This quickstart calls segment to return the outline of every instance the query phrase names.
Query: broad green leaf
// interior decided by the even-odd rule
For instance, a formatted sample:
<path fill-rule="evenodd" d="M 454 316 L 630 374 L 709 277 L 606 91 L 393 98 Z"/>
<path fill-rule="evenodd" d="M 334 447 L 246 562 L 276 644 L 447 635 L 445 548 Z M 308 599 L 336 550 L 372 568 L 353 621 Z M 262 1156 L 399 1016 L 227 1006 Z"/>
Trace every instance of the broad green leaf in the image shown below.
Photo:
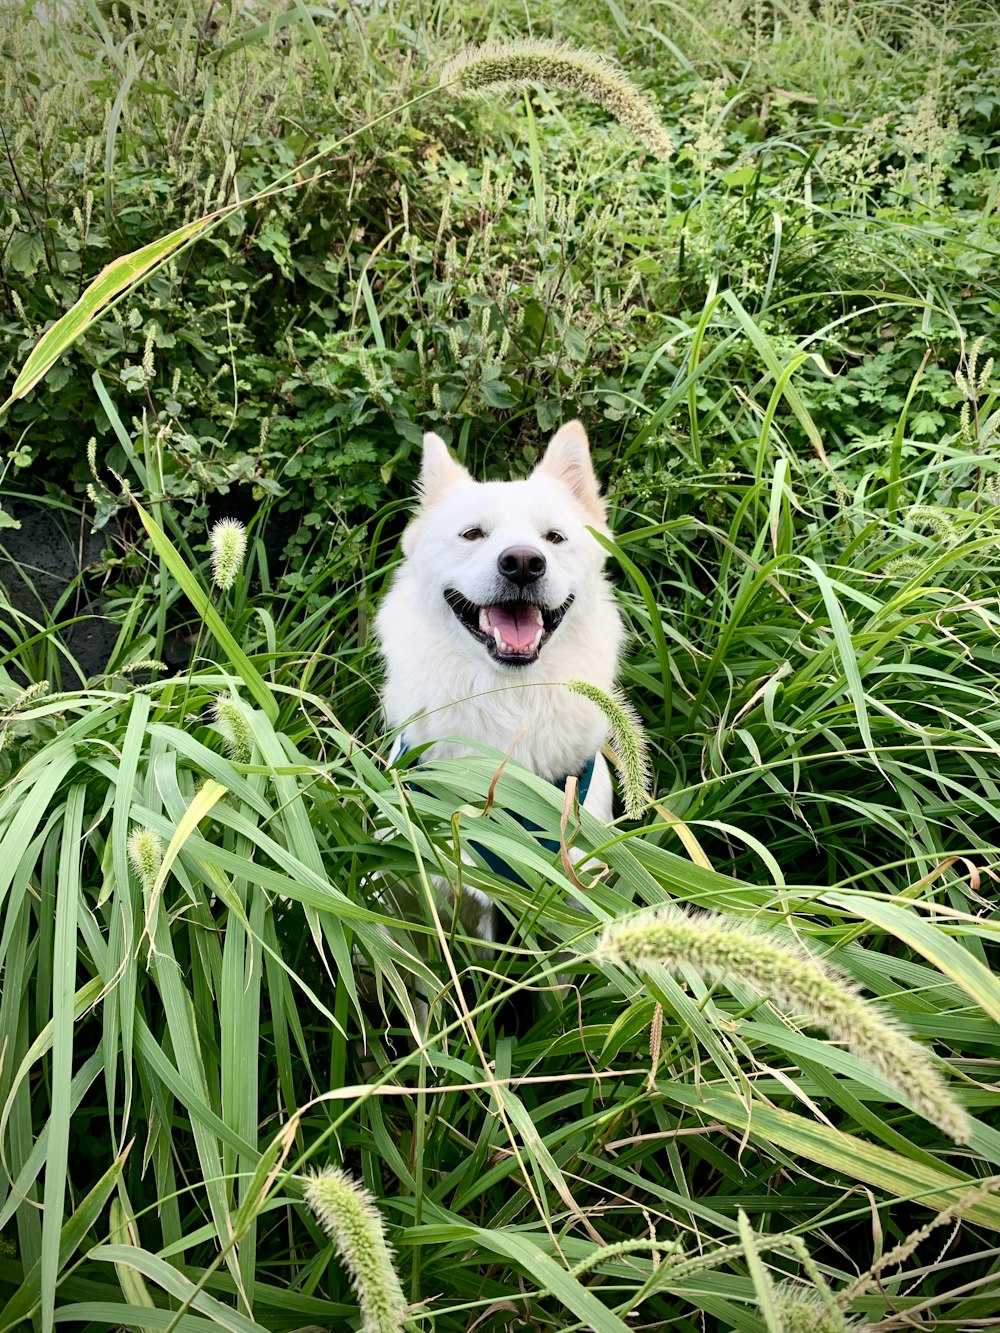
<path fill-rule="evenodd" d="M 709 1120 L 715 1117 L 743 1131 L 748 1127 L 755 1138 L 871 1186 L 938 1212 L 953 1205 L 979 1182 L 969 1177 L 959 1179 L 814 1120 L 754 1100 L 750 1109 L 726 1090 L 688 1087 L 666 1082 L 657 1084 L 658 1090 L 667 1100 L 701 1113 Z M 1000 1231 L 1000 1198 L 995 1196 L 972 1203 L 961 1214 L 984 1226 Z"/>
<path fill-rule="evenodd" d="M 11 270 L 27 277 L 31 277 L 44 261 L 45 250 L 41 236 L 36 232 L 19 232 L 15 233 L 8 246 L 6 261 Z"/>

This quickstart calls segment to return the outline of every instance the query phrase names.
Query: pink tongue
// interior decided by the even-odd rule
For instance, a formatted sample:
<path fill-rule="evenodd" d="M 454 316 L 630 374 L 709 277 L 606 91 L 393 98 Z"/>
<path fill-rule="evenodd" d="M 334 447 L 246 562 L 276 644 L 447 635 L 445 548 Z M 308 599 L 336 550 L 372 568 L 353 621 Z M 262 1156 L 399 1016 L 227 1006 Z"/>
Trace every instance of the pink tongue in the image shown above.
<path fill-rule="evenodd" d="M 491 629 L 499 629 L 502 637 L 509 646 L 519 652 L 529 651 L 539 629 L 533 606 L 523 603 L 494 604 L 487 608 L 487 617 Z"/>

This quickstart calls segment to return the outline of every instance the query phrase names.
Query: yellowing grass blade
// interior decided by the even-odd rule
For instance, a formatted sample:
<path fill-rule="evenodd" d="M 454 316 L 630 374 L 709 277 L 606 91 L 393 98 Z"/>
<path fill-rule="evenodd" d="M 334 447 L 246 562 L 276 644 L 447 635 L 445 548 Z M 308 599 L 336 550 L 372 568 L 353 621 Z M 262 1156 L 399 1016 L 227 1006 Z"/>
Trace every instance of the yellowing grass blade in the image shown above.
<path fill-rule="evenodd" d="M 164 855 L 154 887 L 154 897 L 161 892 L 174 861 L 185 843 L 201 821 L 227 792 L 227 787 L 209 778 L 195 795 L 177 826 Z"/>
<path fill-rule="evenodd" d="M 155 1309 L 155 1303 L 141 1274 L 126 1264 L 116 1264 L 116 1271 L 123 1294 L 129 1305 Z M 123 1207 L 119 1197 L 111 1200 L 109 1212 L 109 1231 L 111 1243 L 118 1246 L 138 1246 L 134 1220 Z"/>
<path fill-rule="evenodd" d="M 11 404 L 34 388 L 58 359 L 90 326 L 111 301 L 168 258 L 183 245 L 204 231 L 228 210 L 220 210 L 185 225 L 151 243 L 108 264 L 87 288 L 73 306 L 44 333 L 29 355 L 11 389 L 9 397 L 0 408 L 0 414 Z"/>

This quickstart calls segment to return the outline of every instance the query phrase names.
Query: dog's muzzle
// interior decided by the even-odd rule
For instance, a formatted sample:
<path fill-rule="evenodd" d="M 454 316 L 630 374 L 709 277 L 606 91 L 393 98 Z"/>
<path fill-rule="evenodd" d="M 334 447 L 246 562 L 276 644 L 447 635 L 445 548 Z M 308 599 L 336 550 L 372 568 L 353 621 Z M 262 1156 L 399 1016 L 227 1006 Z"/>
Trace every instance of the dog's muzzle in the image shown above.
<path fill-rule="evenodd" d="M 558 608 L 546 608 L 526 600 L 506 600 L 480 606 L 463 597 L 457 590 L 448 589 L 443 595 L 455 615 L 474 638 L 484 645 L 492 658 L 505 665 L 522 666 L 536 661 L 542 648 L 558 627 L 574 600 L 572 595 Z"/>

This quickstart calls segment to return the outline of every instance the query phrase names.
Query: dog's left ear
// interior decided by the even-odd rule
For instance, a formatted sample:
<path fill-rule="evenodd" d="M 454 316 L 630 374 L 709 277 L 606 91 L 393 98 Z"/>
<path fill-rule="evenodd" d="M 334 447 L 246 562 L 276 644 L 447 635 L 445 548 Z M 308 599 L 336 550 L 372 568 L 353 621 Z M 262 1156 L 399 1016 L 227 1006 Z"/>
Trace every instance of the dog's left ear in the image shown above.
<path fill-rule="evenodd" d="M 584 507 L 596 525 L 604 526 L 606 520 L 605 509 L 591 461 L 588 438 L 580 420 L 572 420 L 561 427 L 552 439 L 541 462 L 537 465 L 536 472 L 560 480 Z"/>
<path fill-rule="evenodd" d="M 468 471 L 453 457 L 443 439 L 434 432 L 426 432 L 423 438 L 423 452 L 418 487 L 420 498 L 425 503 L 433 503 L 446 489 L 457 481 L 471 479 Z"/>

